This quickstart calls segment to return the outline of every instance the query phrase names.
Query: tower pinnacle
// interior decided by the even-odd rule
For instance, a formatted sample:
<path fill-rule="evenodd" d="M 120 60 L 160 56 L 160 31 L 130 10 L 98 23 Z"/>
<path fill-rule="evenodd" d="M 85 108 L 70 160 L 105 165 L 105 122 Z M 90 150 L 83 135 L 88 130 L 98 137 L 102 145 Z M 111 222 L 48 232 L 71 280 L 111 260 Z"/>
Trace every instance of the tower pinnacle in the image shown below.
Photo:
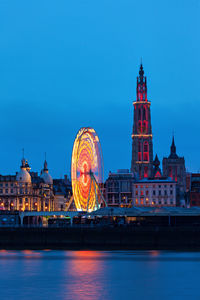
<path fill-rule="evenodd" d="M 144 71 L 142 63 L 141 63 L 139 71 L 139 76 L 137 78 L 137 90 L 136 88 L 137 96 L 137 101 L 147 101 L 147 85 L 146 76 L 144 76 Z"/>
<path fill-rule="evenodd" d="M 176 153 L 176 148 L 174 138 L 174 134 L 172 138 L 172 143 L 170 148 L 171 152 L 170 150 L 170 156 L 168 157 L 173 158 L 177 158 L 178 157 Z"/>

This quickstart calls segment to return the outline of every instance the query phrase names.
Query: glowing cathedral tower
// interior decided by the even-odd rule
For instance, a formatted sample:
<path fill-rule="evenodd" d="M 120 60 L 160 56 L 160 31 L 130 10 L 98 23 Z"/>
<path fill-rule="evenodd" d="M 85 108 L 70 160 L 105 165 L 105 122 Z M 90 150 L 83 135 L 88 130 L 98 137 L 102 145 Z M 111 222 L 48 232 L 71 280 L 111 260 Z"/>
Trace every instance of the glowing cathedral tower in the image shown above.
<path fill-rule="evenodd" d="M 151 116 L 150 107 L 151 103 L 147 99 L 147 80 L 145 75 L 144 77 L 144 72 L 142 64 L 140 66 L 139 75 L 137 78 L 137 88 L 136 90 L 137 94 L 137 98 L 135 102 L 133 102 L 134 108 L 134 117 L 132 137 L 132 152 L 131 171 L 138 174 L 141 179 L 144 178 L 151 177 L 153 172 L 153 150 L 152 135 Z"/>

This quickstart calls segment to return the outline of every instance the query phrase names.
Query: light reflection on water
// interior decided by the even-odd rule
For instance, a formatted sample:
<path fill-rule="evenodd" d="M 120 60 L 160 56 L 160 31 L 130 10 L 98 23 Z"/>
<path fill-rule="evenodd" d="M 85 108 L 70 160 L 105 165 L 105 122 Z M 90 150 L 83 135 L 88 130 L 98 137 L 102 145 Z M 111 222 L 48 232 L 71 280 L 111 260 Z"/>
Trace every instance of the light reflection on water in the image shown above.
<path fill-rule="evenodd" d="M 1 290 L 0 299 L 70 299 L 74 300 L 78 299 L 82 300 L 89 299 L 163 299 L 200 299 L 199 285 L 200 253 L 190 252 L 138 251 L 53 251 L 47 249 L 43 251 L 33 251 L 29 250 L 19 251 L 14 251 L 0 250 L 0 282 Z"/>

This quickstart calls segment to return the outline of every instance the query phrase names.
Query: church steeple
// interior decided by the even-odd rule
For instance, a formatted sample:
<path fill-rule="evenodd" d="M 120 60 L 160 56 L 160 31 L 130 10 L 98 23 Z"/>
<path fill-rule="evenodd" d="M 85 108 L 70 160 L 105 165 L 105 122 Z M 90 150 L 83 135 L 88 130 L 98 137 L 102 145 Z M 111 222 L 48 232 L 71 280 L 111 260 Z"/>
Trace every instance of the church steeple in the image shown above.
<path fill-rule="evenodd" d="M 44 165 L 44 169 L 43 170 L 48 172 L 48 168 L 46 159 L 45 158 Z"/>
<path fill-rule="evenodd" d="M 139 72 L 139 76 L 137 78 L 137 101 L 147 101 L 147 83 L 146 76 L 144 76 L 144 72 L 142 63 L 141 63 Z"/>
<path fill-rule="evenodd" d="M 150 107 L 151 103 L 147 99 L 147 81 L 144 75 L 143 65 L 141 63 L 139 71 L 139 76 L 137 76 L 137 87 L 136 91 L 137 93 L 135 102 L 133 102 L 134 108 L 134 118 L 132 140 L 132 153 L 131 172 L 138 173 L 140 178 L 148 177 L 152 177 L 153 167 L 153 150 L 152 137 L 151 116 Z"/>
<path fill-rule="evenodd" d="M 171 150 L 170 153 L 169 158 L 178 158 L 178 155 L 176 153 L 176 148 L 174 139 L 174 135 L 173 134 L 172 143 L 170 149 Z"/>

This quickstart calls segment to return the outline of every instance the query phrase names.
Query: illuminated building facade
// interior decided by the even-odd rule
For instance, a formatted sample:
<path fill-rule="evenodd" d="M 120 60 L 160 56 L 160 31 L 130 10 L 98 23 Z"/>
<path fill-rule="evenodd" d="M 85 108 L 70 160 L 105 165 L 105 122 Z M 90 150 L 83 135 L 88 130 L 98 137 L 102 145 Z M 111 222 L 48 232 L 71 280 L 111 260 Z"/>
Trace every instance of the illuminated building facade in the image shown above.
<path fill-rule="evenodd" d="M 124 207 L 128 207 L 132 206 L 133 185 L 133 174 L 128 171 L 130 170 L 124 169 L 120 170 L 118 170 L 117 173 L 113 173 L 109 172 L 109 176 L 105 183 L 105 196 L 108 206 L 116 207 L 117 206 Z"/>
<path fill-rule="evenodd" d="M 53 181 L 51 176 L 48 172 L 47 163 L 45 159 L 44 168 L 41 172 L 40 176 L 35 172 L 30 172 L 30 168 L 27 161 L 23 157 L 20 171 L 14 175 L 0 175 L 0 210 L 5 210 L 32 211 L 50 211 L 54 210 L 54 202 L 53 185 Z"/>
<path fill-rule="evenodd" d="M 144 77 L 144 72 L 142 64 L 141 64 L 139 72 L 139 76 L 137 78 L 137 97 L 135 102 L 133 102 L 134 108 L 134 118 L 132 136 L 132 151 L 131 172 L 138 174 L 140 179 L 147 178 L 152 176 L 153 164 L 153 150 L 152 135 L 151 116 L 150 107 L 151 103 L 147 99 L 147 80 L 145 75 Z"/>
<path fill-rule="evenodd" d="M 159 179 L 155 178 L 150 178 L 146 179 L 147 178 L 140 180 L 134 182 L 133 205 L 136 206 L 155 206 L 159 207 L 164 206 L 176 206 L 176 185 L 175 181 L 174 181 L 169 178 L 163 178 Z"/>
<path fill-rule="evenodd" d="M 176 152 L 176 148 L 175 144 L 174 137 L 173 137 L 169 156 L 163 158 L 163 176 L 169 177 L 177 183 L 177 197 L 178 205 L 180 205 L 182 201 L 184 201 L 186 189 L 186 176 L 185 161 L 184 157 L 179 157 Z"/>

